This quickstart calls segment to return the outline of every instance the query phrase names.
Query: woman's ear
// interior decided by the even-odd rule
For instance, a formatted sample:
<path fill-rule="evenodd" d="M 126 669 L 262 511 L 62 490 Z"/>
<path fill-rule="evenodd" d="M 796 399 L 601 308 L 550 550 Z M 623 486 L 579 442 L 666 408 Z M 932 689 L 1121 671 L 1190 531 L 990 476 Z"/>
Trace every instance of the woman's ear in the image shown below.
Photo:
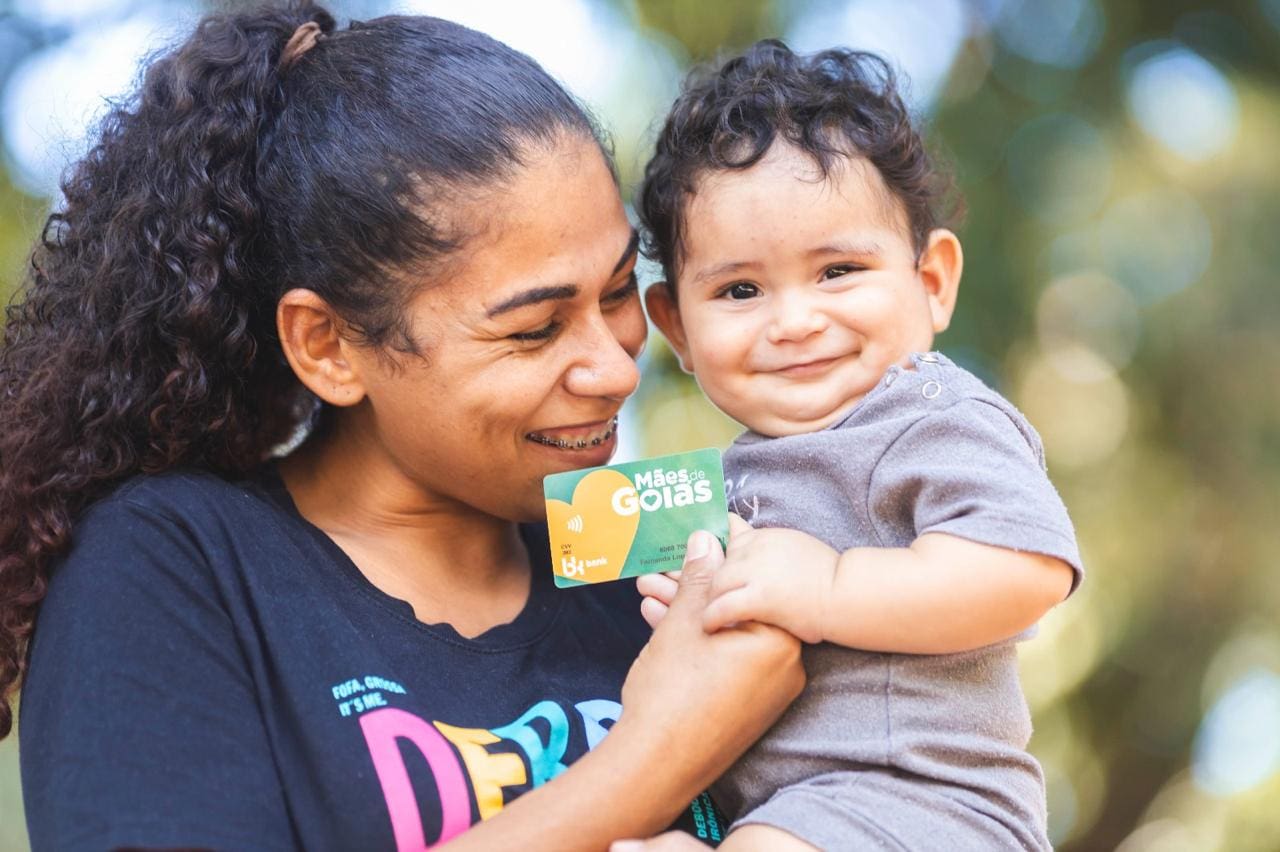
<path fill-rule="evenodd" d="M 650 317 L 660 330 L 677 356 L 681 367 L 687 373 L 693 373 L 688 352 L 687 339 L 684 331 L 674 287 L 665 281 L 659 281 L 649 287 L 645 293 L 645 302 Z"/>
<path fill-rule="evenodd" d="M 926 246 L 922 253 L 917 267 L 919 279 L 924 286 L 928 297 L 934 332 L 938 333 L 947 330 L 956 304 L 959 285 L 963 269 L 963 254 L 960 242 L 954 233 L 947 229 L 936 229 L 930 232 Z"/>
<path fill-rule="evenodd" d="M 342 334 L 343 321 L 325 300 L 312 291 L 299 288 L 287 291 L 277 304 L 277 330 L 286 359 L 302 383 L 321 400 L 335 406 L 350 406 L 359 403 L 365 396 L 365 387 L 359 371 L 359 361 L 354 350 L 354 343 Z"/>

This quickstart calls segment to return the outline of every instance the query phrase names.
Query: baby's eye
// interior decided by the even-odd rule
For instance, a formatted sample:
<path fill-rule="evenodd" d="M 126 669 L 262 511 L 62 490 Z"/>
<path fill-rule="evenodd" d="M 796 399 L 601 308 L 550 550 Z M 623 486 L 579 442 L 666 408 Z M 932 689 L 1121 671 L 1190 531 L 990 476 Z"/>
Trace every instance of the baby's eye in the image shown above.
<path fill-rule="evenodd" d="M 863 268 L 852 264 L 840 264 L 829 267 L 823 271 L 822 276 L 824 280 L 831 280 L 862 269 Z"/>
<path fill-rule="evenodd" d="M 756 285 L 744 282 L 739 282 L 728 285 L 717 295 L 722 297 L 726 296 L 733 300 L 745 300 L 754 298 L 760 295 L 759 289 Z"/>

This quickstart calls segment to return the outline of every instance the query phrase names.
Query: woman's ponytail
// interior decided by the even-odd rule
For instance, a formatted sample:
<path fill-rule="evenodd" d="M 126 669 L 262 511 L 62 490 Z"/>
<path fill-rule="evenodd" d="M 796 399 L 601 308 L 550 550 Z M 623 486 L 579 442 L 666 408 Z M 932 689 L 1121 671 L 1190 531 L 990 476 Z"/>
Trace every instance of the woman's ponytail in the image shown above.
<path fill-rule="evenodd" d="M 11 693 L 21 678 L 38 605 L 44 596 L 50 563 L 69 543 L 73 520 L 89 504 L 132 475 L 192 465 L 231 476 L 252 470 L 297 427 L 308 406 L 274 342 L 274 308 L 281 280 L 264 237 L 268 217 L 257 184 L 261 145 L 281 107 L 282 77 L 298 71 L 299 62 L 281 69 L 283 48 L 304 23 L 310 38 L 333 31 L 329 13 L 305 1 L 282 9 L 207 18 L 188 41 L 150 65 L 136 94 L 105 116 L 97 143 L 64 181 L 64 207 L 49 217 L 19 299 L 9 307 L 0 356 L 0 738 L 12 729 Z M 289 60 L 300 54 L 295 40 Z"/>

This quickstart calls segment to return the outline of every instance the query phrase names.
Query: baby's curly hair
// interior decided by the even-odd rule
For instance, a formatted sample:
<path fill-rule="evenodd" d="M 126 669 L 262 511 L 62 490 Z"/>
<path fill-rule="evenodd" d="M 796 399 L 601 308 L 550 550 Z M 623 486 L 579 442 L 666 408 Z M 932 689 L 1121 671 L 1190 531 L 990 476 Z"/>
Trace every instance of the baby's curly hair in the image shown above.
<path fill-rule="evenodd" d="M 700 180 L 707 172 L 748 169 L 762 159 L 779 137 L 812 157 L 825 179 L 840 158 L 860 157 L 875 167 L 906 216 L 914 249 L 921 252 L 931 231 L 959 215 L 961 206 L 950 176 L 936 166 L 899 93 L 897 77 L 887 61 L 872 53 L 836 48 L 803 57 L 780 41 L 768 38 L 720 65 L 691 72 L 665 123 L 636 195 L 646 255 L 660 263 L 667 283 L 674 286 L 683 249 L 685 212 Z"/>

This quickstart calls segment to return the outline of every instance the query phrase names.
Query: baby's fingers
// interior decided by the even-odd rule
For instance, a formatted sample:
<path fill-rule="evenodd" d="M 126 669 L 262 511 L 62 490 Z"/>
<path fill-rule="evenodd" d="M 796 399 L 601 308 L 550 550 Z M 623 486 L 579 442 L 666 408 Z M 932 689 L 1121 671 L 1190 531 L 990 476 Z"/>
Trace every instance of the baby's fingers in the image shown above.
<path fill-rule="evenodd" d="M 677 580 L 661 573 L 641 575 L 636 582 L 637 589 L 644 598 L 652 598 L 665 605 L 670 605 L 679 587 Z"/>
<path fill-rule="evenodd" d="M 642 599 L 640 610 L 642 615 L 651 628 L 656 628 L 668 611 L 668 605 L 665 603 L 653 597 L 646 597 Z"/>
<path fill-rule="evenodd" d="M 703 615 L 703 627 L 705 632 L 710 633 L 744 622 L 759 620 L 760 610 L 760 595 L 756 588 L 748 585 L 727 591 L 717 596 L 707 605 Z"/>

